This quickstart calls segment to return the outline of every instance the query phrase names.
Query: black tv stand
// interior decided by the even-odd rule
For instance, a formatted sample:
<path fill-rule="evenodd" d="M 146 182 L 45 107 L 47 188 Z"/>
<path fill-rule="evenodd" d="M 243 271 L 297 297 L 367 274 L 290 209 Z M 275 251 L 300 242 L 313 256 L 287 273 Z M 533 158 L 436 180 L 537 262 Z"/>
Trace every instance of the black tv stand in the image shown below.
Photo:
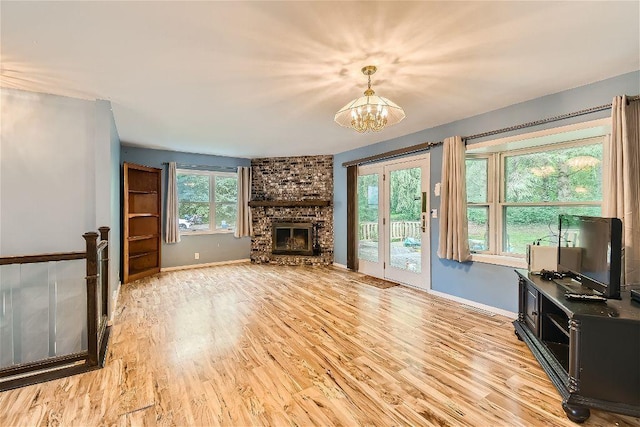
<path fill-rule="evenodd" d="M 559 283 L 544 280 L 523 270 L 516 270 L 519 280 L 519 308 L 518 319 L 513 322 L 516 335 L 526 343 L 562 396 L 562 406 L 568 418 L 575 422 L 584 422 L 590 415 L 590 407 L 633 416 L 640 418 L 640 305 L 630 299 L 629 292 L 625 292 L 621 300 L 609 300 L 597 303 L 569 300 L 565 299 L 562 281 L 571 279 L 555 279 Z"/>

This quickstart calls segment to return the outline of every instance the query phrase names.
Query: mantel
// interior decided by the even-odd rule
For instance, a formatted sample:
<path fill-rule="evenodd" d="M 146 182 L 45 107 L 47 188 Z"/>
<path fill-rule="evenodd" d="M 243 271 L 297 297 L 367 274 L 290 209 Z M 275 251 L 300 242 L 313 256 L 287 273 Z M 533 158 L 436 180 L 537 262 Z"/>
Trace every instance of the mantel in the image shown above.
<path fill-rule="evenodd" d="M 322 207 L 331 205 L 331 200 L 315 199 L 311 200 L 259 200 L 249 201 L 248 204 L 251 207 Z"/>

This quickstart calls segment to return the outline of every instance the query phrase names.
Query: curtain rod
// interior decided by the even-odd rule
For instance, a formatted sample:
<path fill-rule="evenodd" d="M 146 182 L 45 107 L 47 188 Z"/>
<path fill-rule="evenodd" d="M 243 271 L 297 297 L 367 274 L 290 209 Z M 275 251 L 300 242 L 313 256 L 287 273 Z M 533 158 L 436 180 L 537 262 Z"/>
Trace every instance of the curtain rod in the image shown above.
<path fill-rule="evenodd" d="M 556 116 L 525 123 L 509 127 L 486 132 L 481 133 L 469 136 L 463 138 L 465 141 L 508 132 L 525 128 L 537 126 L 543 124 L 549 123 L 566 119 L 580 116 L 606 110 L 612 108 L 612 103 L 611 103 L 598 106 Z M 627 96 L 627 102 L 636 101 L 640 100 L 640 96 Z"/>
<path fill-rule="evenodd" d="M 236 172 L 238 167 L 216 166 L 210 165 L 206 165 L 186 164 L 176 163 L 176 167 L 179 168 L 195 169 L 206 170 L 216 171 L 225 172 L 223 171 Z M 162 165 L 168 165 L 170 162 L 163 162 Z"/>
<path fill-rule="evenodd" d="M 346 162 L 342 163 L 342 167 L 347 167 L 359 165 L 398 157 L 403 156 L 408 154 L 412 154 L 424 151 L 427 151 L 431 148 L 443 144 L 441 140 L 440 142 L 424 143 L 419 144 L 395 150 L 379 154 Z"/>
<path fill-rule="evenodd" d="M 535 121 L 509 127 L 481 133 L 462 138 L 465 141 L 512 131 L 571 118 L 592 113 L 606 110 L 611 108 L 613 104 L 609 103 L 598 106 Z M 371 156 L 342 163 L 343 167 L 355 166 L 376 161 L 389 159 L 428 150 L 433 147 L 443 144 L 441 140 L 440 142 L 424 143 Z M 640 95 L 634 96 L 627 96 L 627 102 L 640 101 Z"/>

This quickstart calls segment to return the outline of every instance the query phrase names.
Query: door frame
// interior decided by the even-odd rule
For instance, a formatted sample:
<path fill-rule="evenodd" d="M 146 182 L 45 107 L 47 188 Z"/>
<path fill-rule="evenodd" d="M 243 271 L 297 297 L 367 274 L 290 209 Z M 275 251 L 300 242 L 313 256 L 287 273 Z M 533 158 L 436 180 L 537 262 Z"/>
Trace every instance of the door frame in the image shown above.
<path fill-rule="evenodd" d="M 431 289 L 431 235 L 430 212 L 430 153 L 423 153 L 417 155 L 389 160 L 382 162 L 358 166 L 358 176 L 378 173 L 378 228 L 379 232 L 378 253 L 378 263 L 359 259 L 358 272 L 382 279 L 388 280 L 426 291 Z M 423 195 L 424 203 L 421 219 L 424 230 L 421 235 L 421 272 L 417 280 L 414 273 L 405 270 L 404 274 L 392 274 L 390 278 L 388 272 L 391 271 L 389 250 L 390 242 L 391 223 L 388 219 L 390 202 L 390 171 L 403 169 L 420 166 L 422 170 L 421 191 Z M 395 269 L 395 273 L 401 272 L 403 270 Z M 360 226 L 358 220 L 356 227 Z"/>

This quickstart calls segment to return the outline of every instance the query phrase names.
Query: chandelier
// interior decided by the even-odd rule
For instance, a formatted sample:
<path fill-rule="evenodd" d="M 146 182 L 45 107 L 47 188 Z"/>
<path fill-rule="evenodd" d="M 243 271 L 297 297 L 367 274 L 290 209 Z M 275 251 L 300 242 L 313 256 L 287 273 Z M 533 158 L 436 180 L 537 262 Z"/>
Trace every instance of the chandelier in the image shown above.
<path fill-rule="evenodd" d="M 362 68 L 362 73 L 368 77 L 368 87 L 363 96 L 356 99 L 350 102 L 337 112 L 334 119 L 339 125 L 352 128 L 361 133 L 365 132 L 369 130 L 376 132 L 381 130 L 386 126 L 390 126 L 400 122 L 405 116 L 403 109 L 391 101 L 383 97 L 377 96 L 371 88 L 371 75 L 377 71 L 377 67 L 370 65 Z"/>

